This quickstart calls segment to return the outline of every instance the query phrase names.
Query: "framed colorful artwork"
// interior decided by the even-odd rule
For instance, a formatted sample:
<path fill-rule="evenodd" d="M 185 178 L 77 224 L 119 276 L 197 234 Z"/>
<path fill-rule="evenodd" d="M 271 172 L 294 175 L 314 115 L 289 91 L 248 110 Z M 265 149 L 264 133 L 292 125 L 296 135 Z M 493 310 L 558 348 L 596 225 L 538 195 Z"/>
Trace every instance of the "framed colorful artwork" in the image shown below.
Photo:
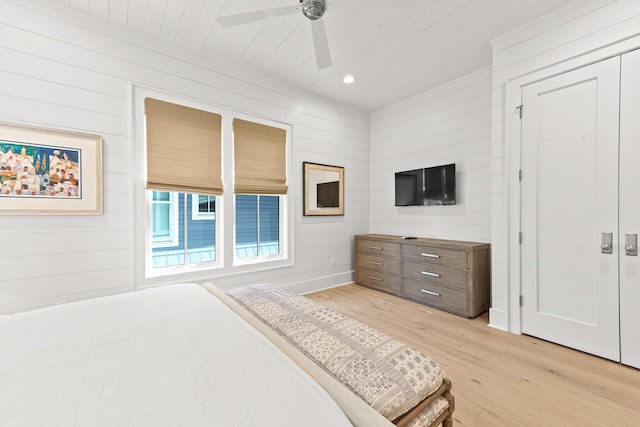
<path fill-rule="evenodd" d="M 102 136 L 42 128 L 0 123 L 0 214 L 102 214 Z"/>

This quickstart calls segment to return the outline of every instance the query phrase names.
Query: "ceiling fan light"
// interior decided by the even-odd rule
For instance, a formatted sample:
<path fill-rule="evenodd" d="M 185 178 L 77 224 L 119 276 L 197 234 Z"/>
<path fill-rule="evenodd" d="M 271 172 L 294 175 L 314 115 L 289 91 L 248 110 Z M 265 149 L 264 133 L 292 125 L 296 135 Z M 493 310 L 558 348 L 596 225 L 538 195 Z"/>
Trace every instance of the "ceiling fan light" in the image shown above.
<path fill-rule="evenodd" d="M 307 0 L 303 2 L 303 8 L 302 10 L 304 15 L 311 20 L 316 20 L 322 17 L 326 10 L 326 4 L 325 0 Z"/>

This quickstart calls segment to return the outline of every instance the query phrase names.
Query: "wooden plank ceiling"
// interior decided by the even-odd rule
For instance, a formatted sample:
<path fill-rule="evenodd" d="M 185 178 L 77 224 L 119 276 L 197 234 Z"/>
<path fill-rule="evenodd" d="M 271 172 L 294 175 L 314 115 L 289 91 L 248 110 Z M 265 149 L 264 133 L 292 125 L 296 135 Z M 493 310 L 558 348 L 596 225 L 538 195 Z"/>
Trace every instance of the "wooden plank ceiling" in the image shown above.
<path fill-rule="evenodd" d="M 333 67 L 317 70 L 309 21 L 300 13 L 224 29 L 215 21 L 215 17 L 259 9 L 296 4 L 297 0 L 49 0 L 54 4 L 74 9 L 211 59 L 244 68 L 281 81 L 308 92 L 368 111 L 375 111 L 483 67 L 491 64 L 491 39 L 566 5 L 575 0 L 420 0 L 417 6 L 407 8 L 356 10 L 329 9 L 323 17 L 333 62 Z M 348 87 L 341 81 L 346 74 L 353 74 L 357 81 Z"/>

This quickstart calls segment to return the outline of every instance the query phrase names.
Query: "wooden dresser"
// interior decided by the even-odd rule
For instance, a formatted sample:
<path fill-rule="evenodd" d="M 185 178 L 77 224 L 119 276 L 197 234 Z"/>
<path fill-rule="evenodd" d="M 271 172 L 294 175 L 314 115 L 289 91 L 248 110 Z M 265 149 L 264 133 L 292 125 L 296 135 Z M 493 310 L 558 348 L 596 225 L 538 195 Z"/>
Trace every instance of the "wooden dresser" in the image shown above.
<path fill-rule="evenodd" d="M 355 236 L 355 277 L 356 283 L 466 317 L 475 317 L 489 308 L 490 294 L 490 244 L 422 238 L 408 240 L 399 236 L 368 234 Z"/>

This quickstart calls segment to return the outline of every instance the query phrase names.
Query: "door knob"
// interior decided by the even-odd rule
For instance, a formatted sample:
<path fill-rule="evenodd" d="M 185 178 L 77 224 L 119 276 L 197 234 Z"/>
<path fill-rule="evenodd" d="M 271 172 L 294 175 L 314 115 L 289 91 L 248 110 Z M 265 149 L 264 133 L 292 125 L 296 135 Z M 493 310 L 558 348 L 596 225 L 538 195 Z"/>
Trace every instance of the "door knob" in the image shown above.
<path fill-rule="evenodd" d="M 613 254 L 612 245 L 613 233 L 601 233 L 601 253 L 604 254 Z"/>
<path fill-rule="evenodd" d="M 625 243 L 625 255 L 630 256 L 638 256 L 637 237 L 637 233 L 628 233 L 626 234 Z"/>

